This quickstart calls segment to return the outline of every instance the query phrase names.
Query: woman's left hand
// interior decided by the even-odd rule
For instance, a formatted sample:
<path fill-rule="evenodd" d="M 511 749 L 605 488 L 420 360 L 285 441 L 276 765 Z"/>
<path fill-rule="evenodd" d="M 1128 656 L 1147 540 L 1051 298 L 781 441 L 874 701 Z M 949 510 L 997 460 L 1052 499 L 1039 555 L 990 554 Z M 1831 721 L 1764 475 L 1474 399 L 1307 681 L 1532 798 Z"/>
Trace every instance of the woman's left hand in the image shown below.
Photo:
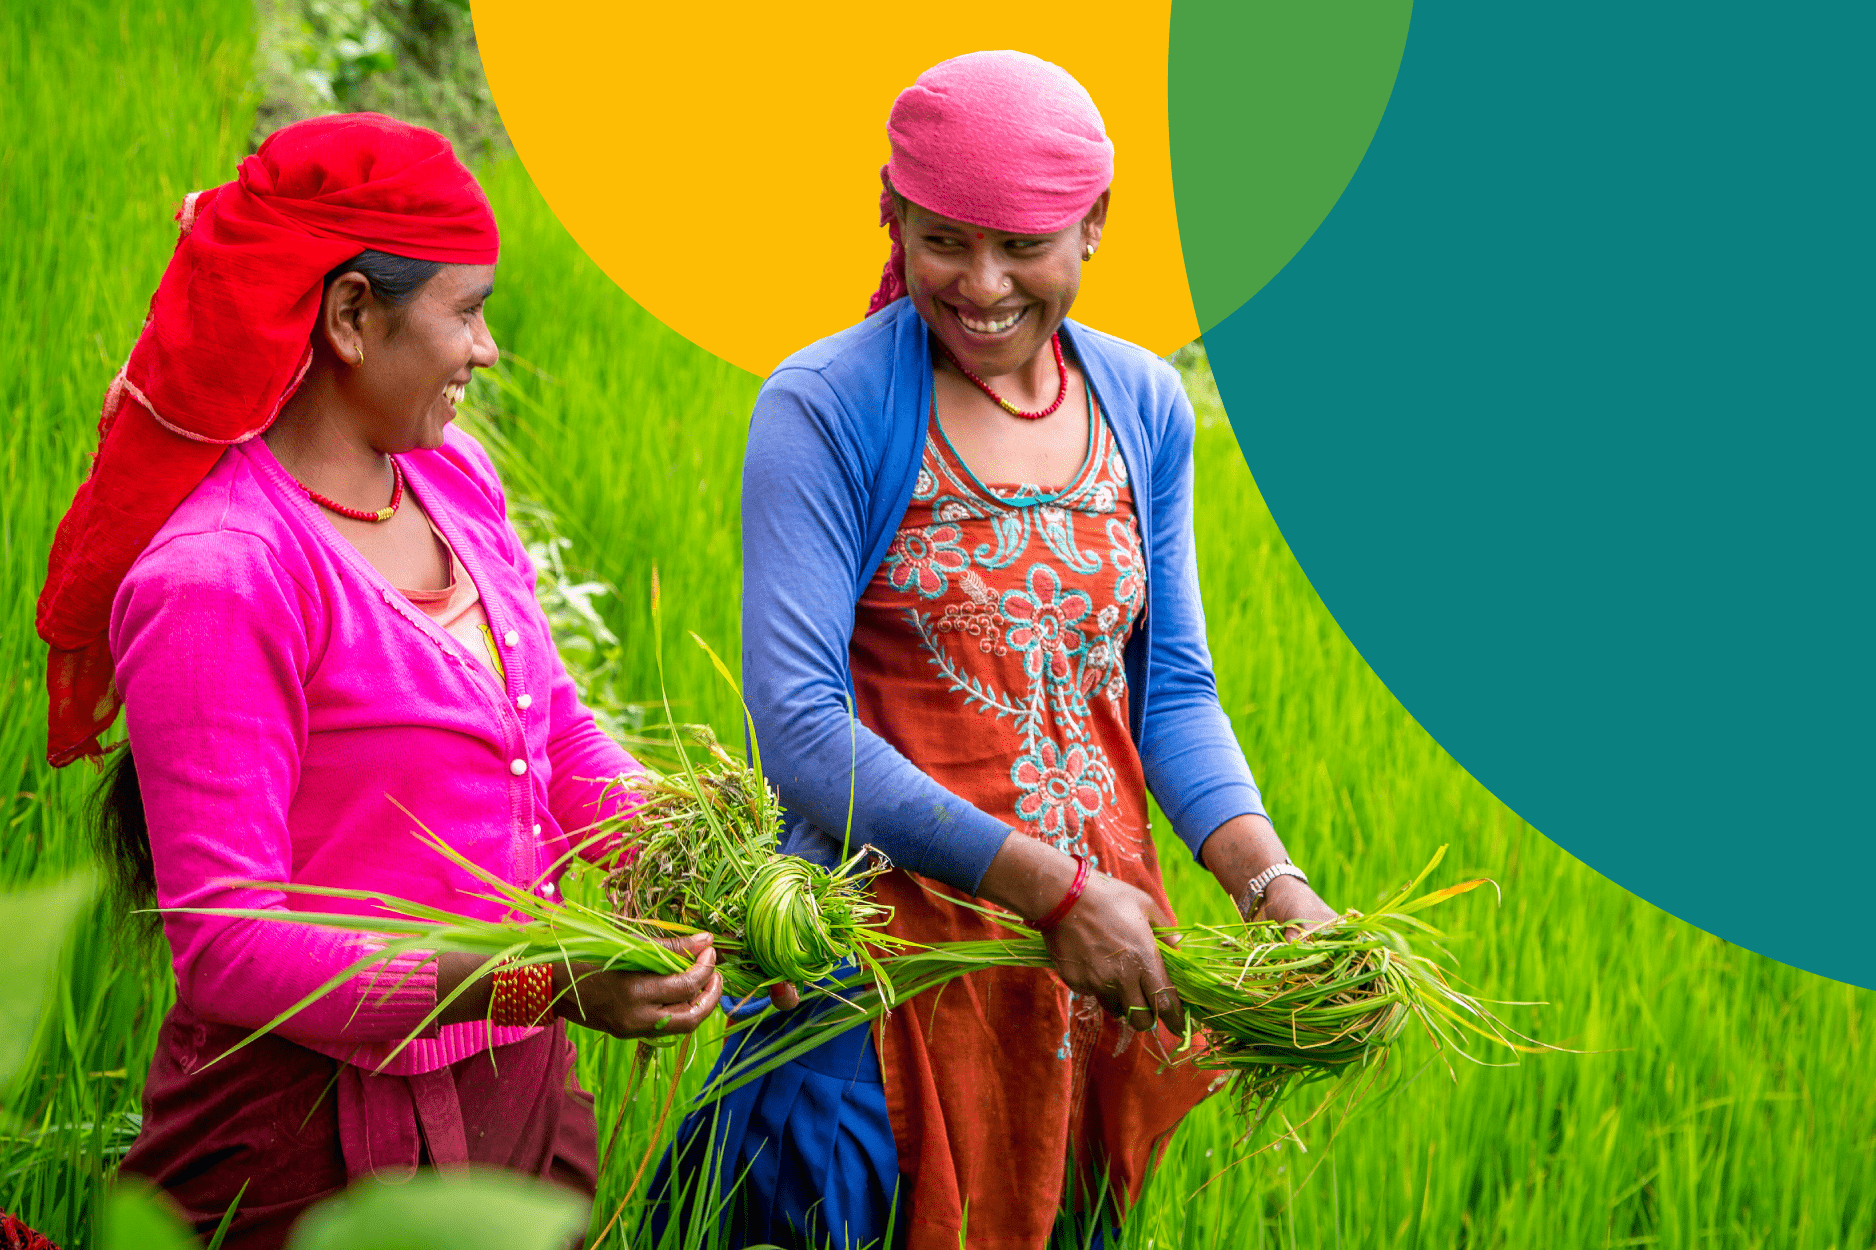
<path fill-rule="evenodd" d="M 1293 940 L 1339 918 L 1339 914 L 1331 908 L 1305 883 L 1293 877 L 1284 876 L 1274 879 L 1267 888 L 1262 905 L 1254 915 L 1245 918 L 1280 922 L 1295 921 L 1300 923 L 1286 926 L 1284 936 L 1286 940 Z"/>
<path fill-rule="evenodd" d="M 1263 816 L 1244 814 L 1227 822 L 1212 833 L 1202 846 L 1201 859 L 1236 903 L 1242 905 L 1247 884 L 1271 865 L 1288 861 L 1288 855 L 1269 821 Z M 1340 917 L 1303 880 L 1287 875 L 1274 878 L 1266 887 L 1262 903 L 1246 920 L 1297 921 L 1284 929 L 1285 940 L 1294 940 Z"/>

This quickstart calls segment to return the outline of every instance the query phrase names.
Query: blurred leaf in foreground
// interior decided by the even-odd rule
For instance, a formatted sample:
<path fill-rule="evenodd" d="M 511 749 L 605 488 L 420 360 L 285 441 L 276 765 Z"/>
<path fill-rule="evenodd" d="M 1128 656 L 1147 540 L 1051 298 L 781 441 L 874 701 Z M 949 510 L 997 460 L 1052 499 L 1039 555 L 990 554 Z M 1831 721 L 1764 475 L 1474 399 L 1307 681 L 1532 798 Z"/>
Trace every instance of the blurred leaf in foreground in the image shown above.
<path fill-rule="evenodd" d="M 445 1174 L 425 1170 L 405 1184 L 364 1181 L 310 1211 L 298 1225 L 291 1243 L 292 1250 L 558 1250 L 587 1225 L 587 1203 L 570 1191 L 514 1174 L 492 1170 Z"/>
<path fill-rule="evenodd" d="M 60 951 L 74 918 L 93 896 L 94 880 L 89 873 L 80 873 L 58 884 L 0 895 L 0 931 L 8 934 L 8 957 L 0 966 L 0 1081 L 9 1080 L 27 1060 Z"/>
<path fill-rule="evenodd" d="M 198 1250 L 201 1244 L 158 1192 L 146 1183 L 131 1181 L 115 1185 L 106 1201 L 99 1250 Z"/>

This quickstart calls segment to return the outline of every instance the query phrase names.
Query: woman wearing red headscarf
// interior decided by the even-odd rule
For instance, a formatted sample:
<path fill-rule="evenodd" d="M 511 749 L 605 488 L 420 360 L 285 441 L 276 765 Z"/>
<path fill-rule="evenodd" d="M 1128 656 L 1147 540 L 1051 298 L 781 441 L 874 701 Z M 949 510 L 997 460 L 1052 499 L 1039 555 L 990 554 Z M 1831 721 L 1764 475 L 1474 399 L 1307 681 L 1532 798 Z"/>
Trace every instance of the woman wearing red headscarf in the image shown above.
<path fill-rule="evenodd" d="M 56 765 L 93 754 L 122 704 L 131 750 L 118 756 L 105 804 L 107 847 L 130 894 L 172 908 L 372 908 L 240 884 L 270 881 L 368 889 L 498 919 L 475 878 L 412 839 L 419 820 L 480 866 L 551 897 L 575 831 L 608 813 L 600 781 L 637 767 L 582 708 L 533 596 L 533 568 L 505 516 L 502 487 L 485 453 L 450 422 L 472 372 L 497 361 L 482 309 L 493 288 L 498 236 L 485 196 L 439 135 L 368 114 L 305 121 L 274 134 L 229 183 L 188 197 L 179 215 L 183 233 L 138 342 L 105 399 L 99 455 L 56 537 L 38 622 L 50 647 L 50 757 Z M 566 970 L 508 968 L 477 980 L 474 957 L 403 957 L 348 980 L 240 1051 L 226 1053 L 374 949 L 353 935 L 298 925 L 171 912 L 164 917 L 178 983 L 145 1090 L 143 1127 L 122 1168 L 157 1181 L 204 1231 L 242 1194 L 227 1246 L 280 1246 L 300 1211 L 359 1176 L 487 1163 L 591 1191 L 596 1167 L 592 1102 L 572 1078 L 573 1049 L 559 1015 L 622 1036 L 690 1031 L 717 1000 L 719 982 L 706 939 L 690 969 L 670 977 L 593 973 L 564 998 Z M 440 1001 L 461 989 L 437 1019 L 418 1029 Z"/>
<path fill-rule="evenodd" d="M 882 212 L 894 249 L 866 321 L 791 356 L 766 380 L 752 418 L 743 485 L 745 677 L 765 764 L 793 813 L 789 850 L 830 861 L 848 839 L 884 850 L 899 867 L 878 882 L 896 934 L 922 943 L 999 936 L 1004 930 L 951 898 L 974 896 L 1015 912 L 1045 932 L 1055 969 L 976 972 L 745 1087 L 715 1113 L 722 1178 L 745 1177 L 734 1238 L 858 1246 L 883 1234 L 896 1188 L 898 1233 L 910 1247 L 1045 1246 L 1061 1205 L 1125 1212 L 1169 1132 L 1214 1085 L 1212 1072 L 1160 1064 L 1176 1043 L 1182 1008 L 1156 952 L 1151 926 L 1173 923 L 1148 827 L 1149 788 L 1183 840 L 1245 912 L 1304 923 L 1332 918 L 1276 836 L 1217 697 L 1199 599 L 1191 514 L 1193 414 L 1173 369 L 1147 352 L 1066 319 L 1105 228 L 1114 152 L 1091 98 L 1063 69 L 1018 52 L 982 52 L 949 60 L 925 72 L 893 105 Z"/>

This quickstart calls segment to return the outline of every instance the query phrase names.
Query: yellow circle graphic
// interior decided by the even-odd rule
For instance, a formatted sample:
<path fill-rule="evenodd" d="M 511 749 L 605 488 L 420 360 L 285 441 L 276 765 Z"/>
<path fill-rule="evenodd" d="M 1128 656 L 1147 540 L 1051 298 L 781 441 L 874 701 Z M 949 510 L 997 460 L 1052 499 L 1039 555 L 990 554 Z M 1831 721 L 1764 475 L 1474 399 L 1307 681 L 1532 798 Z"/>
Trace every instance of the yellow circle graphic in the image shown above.
<path fill-rule="evenodd" d="M 771 4 L 708 8 L 475 0 L 475 27 L 489 82 L 516 150 L 552 209 L 590 257 L 633 298 L 687 339 L 761 376 L 796 349 L 861 319 L 888 252 L 887 232 L 877 225 L 880 168 L 889 155 L 884 123 L 896 95 L 930 65 L 964 52 L 1012 46 L 1056 62 L 1084 83 L 1100 109 L 1117 152 L 1112 207 L 1100 255 L 1090 265 L 1072 316 L 1165 355 L 1198 335 L 1181 253 L 1169 156 L 1166 78 L 1171 3 L 1087 3 L 1063 18 L 1020 24 L 953 22 L 916 7 L 832 3 L 806 10 Z"/>

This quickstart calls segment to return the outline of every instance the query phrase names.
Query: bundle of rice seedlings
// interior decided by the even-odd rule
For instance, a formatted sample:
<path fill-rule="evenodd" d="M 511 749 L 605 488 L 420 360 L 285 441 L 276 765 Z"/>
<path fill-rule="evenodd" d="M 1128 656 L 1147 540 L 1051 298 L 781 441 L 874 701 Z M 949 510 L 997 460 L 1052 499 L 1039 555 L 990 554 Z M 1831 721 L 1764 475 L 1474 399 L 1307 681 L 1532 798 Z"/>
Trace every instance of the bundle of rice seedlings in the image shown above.
<path fill-rule="evenodd" d="M 510 914 L 503 920 L 480 919 L 380 892 L 282 883 L 240 883 L 302 895 L 370 902 L 369 913 L 197 908 L 174 910 L 347 930 L 369 936 L 368 952 L 242 1042 L 243 1046 L 357 975 L 382 975 L 386 994 L 399 985 L 381 971 L 393 958 L 413 952 L 471 954 L 483 958 L 478 977 L 504 962 L 586 964 L 605 970 L 667 975 L 688 968 L 691 956 L 671 950 L 667 939 L 701 931 L 712 932 L 726 997 L 745 1000 L 778 981 L 810 982 L 825 977 L 846 960 L 870 976 L 878 975 L 874 949 L 898 949 L 903 945 L 876 925 L 887 911 L 871 902 L 863 882 L 886 865 L 868 850 L 834 871 L 783 854 L 719 815 L 717 831 L 706 852 L 689 854 L 656 838 L 648 840 L 649 853 L 621 855 L 605 884 L 633 910 L 626 913 L 541 895 L 529 887 L 512 884 L 465 857 L 440 836 L 420 826 L 417 835 L 428 847 L 478 878 L 487 889 L 475 896 L 501 904 Z M 702 820 L 698 811 L 748 781 L 732 769 L 692 773 L 686 782 L 699 797 L 687 802 L 659 801 L 654 810 L 675 829 Z M 454 998 L 444 997 L 411 1035 L 414 1039 Z M 679 788 L 669 777 L 650 784 Z"/>
<path fill-rule="evenodd" d="M 1281 922 L 1253 922 L 1162 931 L 1158 947 L 1168 975 L 1185 1004 L 1188 1030 L 1178 1046 L 1160 1055 L 1166 1065 L 1190 1064 L 1232 1074 L 1249 1133 L 1260 1127 L 1291 1093 L 1308 1084 L 1377 1070 L 1407 1026 L 1417 1021 L 1442 1055 L 1450 1050 L 1482 1063 L 1463 1043 L 1473 1036 L 1514 1052 L 1532 1050 L 1480 1000 L 1453 988 L 1437 962 L 1413 949 L 1406 935 L 1440 936 L 1414 914 L 1486 883 L 1473 880 L 1415 897 L 1415 892 L 1444 856 L 1444 846 L 1421 873 L 1369 916 L 1354 912 L 1295 940 L 1286 940 Z M 1051 967 L 1046 943 L 1012 917 L 998 917 L 1021 936 L 903 950 L 881 960 L 873 985 L 855 977 L 821 990 L 802 1022 L 763 1046 L 749 1046 L 701 1097 L 716 1099 L 846 1029 L 873 1020 L 920 994 L 983 967 Z"/>
<path fill-rule="evenodd" d="M 743 707 L 751 754 L 741 761 L 724 750 L 709 727 L 676 725 L 663 683 L 660 598 L 655 567 L 651 587 L 654 646 L 669 737 L 678 765 L 667 773 L 650 769 L 615 781 L 639 800 L 626 814 L 594 826 L 591 837 L 617 837 L 622 848 L 604 882 L 604 892 L 622 918 L 714 934 L 727 995 L 741 1000 L 776 982 L 807 983 L 823 979 L 845 964 L 877 978 L 877 950 L 903 946 L 883 929 L 891 910 L 872 902 L 864 884 L 892 864 L 870 845 L 832 869 L 780 852 L 784 808 L 778 793 L 765 781 L 753 720 Z M 740 688 L 718 654 L 694 632 L 689 635 L 740 699 Z M 685 744 L 686 737 L 703 748 L 705 759 L 699 763 Z"/>
<path fill-rule="evenodd" d="M 596 964 L 601 970 L 669 974 L 689 966 L 689 957 L 670 950 L 667 939 L 702 931 L 712 933 L 725 995 L 744 1000 L 779 982 L 809 983 L 826 978 L 844 963 L 873 978 L 880 975 L 876 952 L 905 946 L 882 929 L 890 910 L 873 902 L 865 882 L 891 865 L 869 847 L 833 870 L 779 852 L 780 800 L 755 769 L 728 755 L 702 730 L 716 766 L 700 768 L 686 760 L 682 774 L 640 773 L 614 783 L 641 796 L 637 809 L 584 830 L 574 852 L 595 841 L 618 840 L 601 886 L 612 908 L 597 908 L 510 883 L 463 856 L 441 836 L 419 825 L 416 836 L 432 850 L 476 877 L 487 888 L 475 896 L 504 906 L 509 918 L 489 921 L 375 891 L 274 883 L 243 883 L 297 894 L 371 902 L 367 914 L 261 909 L 176 909 L 182 911 L 339 928 L 373 936 L 373 950 L 256 1033 L 266 1032 L 339 985 L 411 951 L 481 955 L 485 972 L 502 962 Z M 452 999 L 443 1000 L 421 1028 Z"/>
<path fill-rule="evenodd" d="M 663 773 L 652 771 L 618 779 L 617 784 L 640 800 L 630 814 L 595 826 L 598 835 L 617 837 L 625 851 L 604 879 L 604 891 L 621 917 L 715 934 L 727 992 L 739 999 L 774 981 L 808 983 L 827 977 L 844 961 L 866 960 L 869 948 L 895 945 L 881 927 L 890 912 L 872 901 L 864 883 L 891 865 L 869 846 L 833 870 L 779 852 L 783 805 L 755 767 L 735 759 L 723 750 L 706 727 L 685 727 L 707 750 L 712 760 L 700 767 L 685 757 L 682 771 Z"/>

